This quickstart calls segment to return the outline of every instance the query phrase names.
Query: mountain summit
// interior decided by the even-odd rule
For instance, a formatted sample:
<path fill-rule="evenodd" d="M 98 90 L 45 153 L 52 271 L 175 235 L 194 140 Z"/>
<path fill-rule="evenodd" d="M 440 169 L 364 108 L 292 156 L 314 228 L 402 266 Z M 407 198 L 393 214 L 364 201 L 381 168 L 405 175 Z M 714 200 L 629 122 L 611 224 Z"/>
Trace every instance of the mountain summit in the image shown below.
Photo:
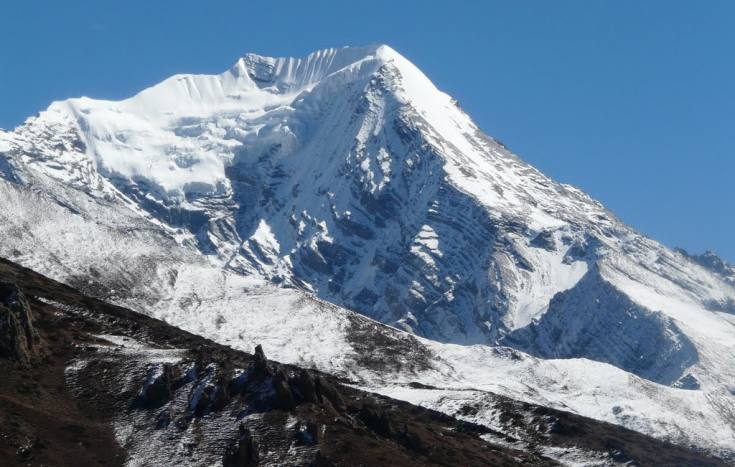
<path fill-rule="evenodd" d="M 256 328 L 274 338 L 285 329 L 303 336 L 318 329 L 334 349 L 303 347 L 298 356 L 327 371 L 346 371 L 358 378 L 368 378 L 338 355 L 349 326 L 329 316 L 353 316 L 344 308 L 427 339 L 421 344 L 446 356 L 448 368 L 459 372 L 461 360 L 499 371 L 489 353 L 503 349 L 542 368 L 552 359 L 583 359 L 568 373 L 527 383 L 552 393 L 595 372 L 626 387 L 608 387 L 611 405 L 617 389 L 627 402 L 607 407 L 588 403 L 589 387 L 564 397 L 565 408 L 677 441 L 728 450 L 735 448 L 735 358 L 735 288 L 731 281 L 694 257 L 670 249 L 637 233 L 580 190 L 551 180 L 482 132 L 449 96 L 437 89 L 420 70 L 388 46 L 322 50 L 301 58 L 273 58 L 247 54 L 220 75 L 176 75 L 120 103 L 82 98 L 58 102 L 11 132 L 0 132 L 0 173 L 2 177 L 2 255 L 93 294 L 138 309 L 230 345 L 244 345 L 245 334 Z M 255 301 L 300 309 L 267 326 L 251 315 L 246 326 L 236 321 L 236 306 Z M 455 377 L 433 365 L 433 383 L 446 384 Z M 667 416 L 660 420 L 645 407 L 653 398 Z M 305 296 L 322 304 L 304 311 Z M 516 396 L 524 389 L 491 387 Z M 375 370 L 379 381 L 396 369 Z M 706 414 L 699 425 L 690 422 L 696 412 Z M 715 426 L 726 426 L 727 433 L 715 435 Z M 296 354 L 277 355 L 291 361 Z"/>

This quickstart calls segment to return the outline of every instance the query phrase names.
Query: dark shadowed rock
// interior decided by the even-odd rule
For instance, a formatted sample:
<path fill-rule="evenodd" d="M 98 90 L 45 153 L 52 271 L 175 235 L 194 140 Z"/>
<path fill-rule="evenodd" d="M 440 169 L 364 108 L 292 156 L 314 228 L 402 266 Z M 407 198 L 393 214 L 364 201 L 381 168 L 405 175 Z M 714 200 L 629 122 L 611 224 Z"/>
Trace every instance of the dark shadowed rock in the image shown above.
<path fill-rule="evenodd" d="M 249 429 L 240 424 L 239 431 L 239 437 L 226 451 L 223 458 L 223 467 L 251 467 L 259 465 L 259 461 L 258 444 L 253 438 Z"/>
<path fill-rule="evenodd" d="M 326 426 L 312 421 L 305 422 L 299 422 L 296 426 L 296 438 L 298 443 L 304 445 L 313 445 L 318 444 L 324 441 L 326 430 Z"/>
<path fill-rule="evenodd" d="M 292 410 L 295 406 L 294 397 L 286 375 L 283 370 L 279 369 L 273 378 L 273 386 L 275 394 L 275 406 L 284 410 Z"/>
<path fill-rule="evenodd" d="M 403 439 L 403 443 L 408 447 L 413 450 L 419 452 L 423 451 L 427 449 L 426 443 L 418 433 L 408 427 L 408 425 L 404 422 L 403 429 L 401 435 Z"/>
<path fill-rule="evenodd" d="M 197 399 L 190 401 L 190 406 L 194 405 L 193 406 L 195 416 L 199 417 L 203 416 L 211 404 L 213 388 L 212 386 L 206 386 L 203 390 Z"/>
<path fill-rule="evenodd" d="M 311 375 L 307 370 L 301 370 L 295 380 L 295 385 L 299 392 L 303 401 L 310 403 L 314 403 L 318 402 L 316 390 L 316 384 L 313 377 Z"/>
<path fill-rule="evenodd" d="M 329 383 L 323 378 L 318 378 L 316 381 L 316 392 L 319 398 L 327 399 L 338 411 L 344 411 L 346 407 L 343 397 L 336 388 Z"/>
<path fill-rule="evenodd" d="M 255 347 L 254 356 L 254 368 L 257 374 L 263 376 L 271 373 L 268 368 L 268 361 L 264 353 L 262 346 L 260 344 Z"/>
<path fill-rule="evenodd" d="M 556 251 L 556 243 L 552 231 L 546 230 L 541 232 L 537 235 L 530 241 L 530 245 L 538 248 L 542 248 L 549 251 Z"/>
<path fill-rule="evenodd" d="M 160 405 L 171 399 L 172 395 L 172 383 L 176 378 L 174 367 L 169 364 L 163 364 L 159 374 L 157 369 L 151 369 L 143 388 L 141 395 L 144 403 L 150 405 Z"/>
<path fill-rule="evenodd" d="M 30 306 L 23 293 L 16 285 L 8 283 L 0 283 L 0 357 L 11 359 L 25 365 L 29 363 L 33 352 L 36 338 Z"/>
<path fill-rule="evenodd" d="M 681 389 L 696 390 L 700 389 L 700 384 L 696 377 L 691 374 L 688 374 L 676 381 L 673 386 Z"/>
<path fill-rule="evenodd" d="M 214 386 L 214 390 L 212 394 L 212 408 L 215 410 L 220 410 L 225 407 L 232 397 L 230 383 L 232 377 L 231 373 L 222 372 L 215 379 Z"/>
<path fill-rule="evenodd" d="M 556 294 L 549 303 L 548 310 L 536 321 L 505 336 L 501 342 L 543 358 L 569 358 L 582 357 L 611 364 L 642 377 L 661 384 L 672 385 L 685 375 L 685 370 L 699 361 L 698 349 L 673 319 L 661 312 L 649 309 L 635 302 L 605 278 L 597 267 L 592 267 L 574 287 Z"/>
<path fill-rule="evenodd" d="M 388 414 L 383 410 L 380 409 L 376 406 L 368 402 L 364 402 L 357 417 L 364 423 L 366 427 L 375 432 L 384 436 L 390 436 L 392 432 L 391 426 Z"/>
<path fill-rule="evenodd" d="M 167 428 L 170 424 L 172 420 L 172 412 L 170 408 L 166 408 L 161 412 L 160 412 L 156 418 L 156 429 L 163 429 Z"/>

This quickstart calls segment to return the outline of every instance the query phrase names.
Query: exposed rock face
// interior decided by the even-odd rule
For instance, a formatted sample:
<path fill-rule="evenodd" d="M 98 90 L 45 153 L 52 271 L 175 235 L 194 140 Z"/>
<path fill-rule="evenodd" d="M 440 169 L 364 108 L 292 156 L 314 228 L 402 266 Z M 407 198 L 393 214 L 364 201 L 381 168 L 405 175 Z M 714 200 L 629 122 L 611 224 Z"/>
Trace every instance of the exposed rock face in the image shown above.
<path fill-rule="evenodd" d="M 147 379 L 141 392 L 141 398 L 145 404 L 154 405 L 160 405 L 169 400 L 172 395 L 172 386 L 175 375 L 174 367 L 169 364 L 163 364 L 161 368 L 152 368 L 149 372 Z"/>
<path fill-rule="evenodd" d="M 0 283 L 0 357 L 8 358 L 25 365 L 29 363 L 34 350 L 36 336 L 33 326 L 33 321 L 31 309 L 23 293 L 16 285 L 8 283 Z"/>
<path fill-rule="evenodd" d="M 555 251 L 557 247 L 554 237 L 553 232 L 549 230 L 544 230 L 530 240 L 530 245 L 534 247 L 542 248 L 549 251 Z"/>
<path fill-rule="evenodd" d="M 273 387 L 275 392 L 276 406 L 284 410 L 291 410 L 295 405 L 294 396 L 286 374 L 283 370 L 278 370 L 273 378 Z"/>
<path fill-rule="evenodd" d="M 599 269 L 593 268 L 573 289 L 557 294 L 550 302 L 549 309 L 540 320 L 509 335 L 505 341 L 532 354 L 548 358 L 563 358 L 584 357 L 613 364 L 630 372 L 659 383 L 668 385 L 676 383 L 690 366 L 698 361 L 698 351 L 672 319 L 660 312 L 647 309 L 633 302 L 600 275 Z M 689 387 L 684 383 L 678 387 Z"/>
<path fill-rule="evenodd" d="M 251 432 L 241 424 L 239 428 L 239 437 L 236 442 L 227 449 L 223 459 L 223 467 L 253 467 L 259 465 L 258 443 L 253 438 Z"/>
<path fill-rule="evenodd" d="M 323 378 L 318 378 L 316 381 L 316 392 L 320 400 L 328 400 L 332 405 L 334 407 L 339 410 L 344 410 L 345 406 L 345 401 L 339 392 L 329 383 Z"/>
<path fill-rule="evenodd" d="M 261 345 L 256 345 L 254 353 L 254 368 L 256 372 L 262 375 L 265 375 L 270 373 L 268 366 L 268 361 L 264 353 L 263 349 Z"/>
<path fill-rule="evenodd" d="M 231 374 L 221 373 L 215 377 L 214 384 L 214 388 L 212 396 L 212 410 L 220 410 L 228 404 L 232 397 L 232 390 L 235 384 Z"/>
<path fill-rule="evenodd" d="M 677 247 L 676 251 L 680 253 L 696 263 L 719 275 L 724 279 L 732 283 L 735 283 L 735 266 L 726 262 L 715 253 L 711 251 L 707 251 L 701 254 L 691 254 L 685 250 Z"/>
<path fill-rule="evenodd" d="M 316 385 L 314 379 L 308 371 L 302 370 L 298 375 L 295 381 L 296 386 L 304 402 L 310 403 L 314 403 L 318 402 L 318 398 L 316 390 Z"/>
<path fill-rule="evenodd" d="M 383 436 L 390 436 L 393 432 L 390 421 L 389 416 L 386 411 L 380 409 L 368 401 L 366 401 L 361 408 L 358 416 L 364 424 Z"/>

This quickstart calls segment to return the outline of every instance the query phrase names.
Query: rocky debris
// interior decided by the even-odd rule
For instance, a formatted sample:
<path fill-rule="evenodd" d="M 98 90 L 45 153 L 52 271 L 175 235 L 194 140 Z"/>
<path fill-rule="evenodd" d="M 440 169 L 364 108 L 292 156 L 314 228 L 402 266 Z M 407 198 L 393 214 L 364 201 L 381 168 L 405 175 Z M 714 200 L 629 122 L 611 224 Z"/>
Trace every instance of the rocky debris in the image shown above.
<path fill-rule="evenodd" d="M 228 365 L 205 364 L 202 360 L 198 360 L 185 376 L 179 379 L 176 383 L 177 388 L 192 382 L 196 383 L 190 391 L 188 398 L 188 404 L 189 412 L 180 418 L 180 423 L 188 425 L 192 417 L 201 417 L 207 413 L 224 409 L 234 396 L 243 389 L 244 382 L 241 377 L 234 377 L 232 368 Z"/>
<path fill-rule="evenodd" d="M 358 420 L 362 422 L 366 428 L 379 435 L 392 440 L 404 446 L 413 451 L 425 453 L 431 451 L 431 442 L 427 441 L 421 433 L 421 430 L 414 427 L 410 427 L 408 422 L 400 422 L 394 419 L 386 408 L 381 407 L 376 401 L 369 399 L 365 399 L 357 415 Z M 477 429 L 477 427 L 471 427 L 470 432 L 472 428 Z"/>
<path fill-rule="evenodd" d="M 261 345 L 256 345 L 253 362 L 254 375 L 262 377 L 273 376 L 271 381 L 274 392 L 274 405 L 283 410 L 290 410 L 300 403 L 318 403 L 323 404 L 327 402 L 339 411 L 344 411 L 346 406 L 344 400 L 338 390 L 324 379 L 320 377 L 314 378 L 308 370 L 302 370 L 292 377 L 279 365 L 269 365 Z"/>
<path fill-rule="evenodd" d="M 245 428 L 242 422 L 239 427 L 239 437 L 233 444 L 228 447 L 224 455 L 223 462 L 223 467 L 251 467 L 259 465 L 259 459 L 258 444 L 254 439 L 249 429 Z"/>
<path fill-rule="evenodd" d="M 317 404 L 334 415 L 345 412 L 347 405 L 343 397 L 338 389 L 321 376 L 314 377 L 309 370 L 301 369 L 294 374 L 285 369 L 282 365 L 268 362 L 261 345 L 257 345 L 255 349 L 252 367 L 254 377 L 266 380 L 269 376 L 273 391 L 272 399 L 274 407 L 288 412 L 301 404 Z M 243 383 L 237 379 L 232 379 L 230 385 L 235 386 Z"/>
<path fill-rule="evenodd" d="M 8 358 L 24 365 L 29 365 L 34 350 L 36 335 L 33 325 L 33 319 L 31 309 L 22 291 L 15 284 L 5 283 L 0 283 L 0 357 Z"/>

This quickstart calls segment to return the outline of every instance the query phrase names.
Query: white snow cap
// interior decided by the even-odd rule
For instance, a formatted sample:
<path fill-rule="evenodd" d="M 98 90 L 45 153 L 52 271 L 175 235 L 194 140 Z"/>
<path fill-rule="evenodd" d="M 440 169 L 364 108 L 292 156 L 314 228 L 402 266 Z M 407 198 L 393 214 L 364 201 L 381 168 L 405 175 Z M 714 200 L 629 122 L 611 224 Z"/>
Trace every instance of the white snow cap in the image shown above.
<path fill-rule="evenodd" d="M 330 48 L 316 51 L 302 58 L 284 57 L 275 58 L 249 53 L 240 58 L 230 71 L 233 75 L 240 76 L 246 74 L 257 83 L 261 85 L 273 85 L 282 86 L 287 89 L 303 89 L 342 69 L 366 61 L 375 61 L 381 63 L 396 59 L 406 60 L 393 49 L 386 45 L 374 45 L 361 47 Z"/>
<path fill-rule="evenodd" d="M 285 117 L 292 114 L 295 101 L 324 81 L 334 78 L 324 90 L 330 93 L 340 93 L 349 83 L 368 78 L 385 63 L 392 62 L 406 70 L 411 77 L 419 76 L 430 86 L 429 80 L 393 49 L 385 45 L 335 48 L 316 51 L 303 58 L 277 58 L 248 54 L 237 60 L 232 68 L 218 75 L 185 74 L 175 75 L 123 101 L 96 100 L 84 97 L 54 103 L 36 119 L 43 124 L 71 122 L 79 127 L 94 164 L 103 175 L 136 181 L 143 181 L 163 199 L 183 199 L 187 194 L 222 195 L 229 193 L 229 183 L 223 171 L 232 158 L 236 147 L 248 137 L 258 137 L 263 127 L 273 127 L 262 122 L 267 119 L 277 127 L 297 124 L 295 117 L 286 123 Z M 208 141 L 198 134 L 203 132 L 210 135 Z"/>

